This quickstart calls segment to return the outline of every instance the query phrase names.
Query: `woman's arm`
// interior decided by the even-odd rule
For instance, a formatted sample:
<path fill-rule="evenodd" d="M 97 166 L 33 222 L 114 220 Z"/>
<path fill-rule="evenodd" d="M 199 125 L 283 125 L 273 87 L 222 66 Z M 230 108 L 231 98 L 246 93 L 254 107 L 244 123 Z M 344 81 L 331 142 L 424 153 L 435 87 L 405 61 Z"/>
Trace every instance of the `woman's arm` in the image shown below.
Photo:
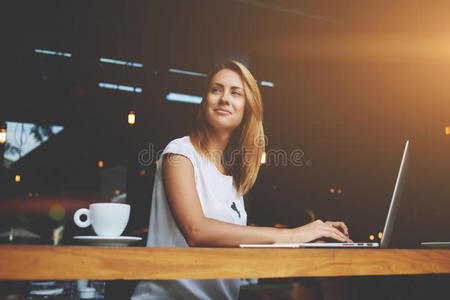
<path fill-rule="evenodd" d="M 290 229 L 281 229 L 266 227 L 258 227 L 237 225 L 208 218 L 204 216 L 195 186 L 194 171 L 193 166 L 189 159 L 181 155 L 173 154 L 168 154 L 163 157 L 162 173 L 166 194 L 173 216 L 190 247 L 201 246 L 226 247 L 236 247 L 244 243 L 264 243 L 287 242 L 307 242 L 325 237 L 335 239 L 342 242 L 348 241 L 348 232 L 344 223 L 340 222 L 329 222 L 325 223 L 319 220 L 298 228 Z"/>

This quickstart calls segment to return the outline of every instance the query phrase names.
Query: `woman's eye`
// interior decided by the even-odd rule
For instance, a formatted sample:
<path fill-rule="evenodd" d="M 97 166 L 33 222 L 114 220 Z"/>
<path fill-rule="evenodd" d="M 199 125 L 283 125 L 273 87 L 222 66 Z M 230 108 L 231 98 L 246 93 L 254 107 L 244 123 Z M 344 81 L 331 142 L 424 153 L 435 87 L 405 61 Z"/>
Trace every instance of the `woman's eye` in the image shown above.
<path fill-rule="evenodd" d="M 231 93 L 235 96 L 241 96 L 241 93 L 237 91 L 235 91 Z"/>
<path fill-rule="evenodd" d="M 216 93 L 221 91 L 217 88 L 212 88 L 211 91 L 212 93 Z"/>

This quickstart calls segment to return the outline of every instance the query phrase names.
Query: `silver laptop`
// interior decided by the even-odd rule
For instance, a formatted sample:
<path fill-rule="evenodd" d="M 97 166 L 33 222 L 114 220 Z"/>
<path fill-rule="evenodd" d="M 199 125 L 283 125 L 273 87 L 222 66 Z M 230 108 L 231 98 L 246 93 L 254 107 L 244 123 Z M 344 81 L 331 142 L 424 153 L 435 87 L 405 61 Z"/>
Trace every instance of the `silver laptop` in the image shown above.
<path fill-rule="evenodd" d="M 381 243 L 362 242 L 342 243 L 337 242 L 335 243 L 284 243 L 262 244 L 240 244 L 240 248 L 339 248 L 343 247 L 348 248 L 387 248 L 392 234 L 401 196 L 406 178 L 409 148 L 409 141 L 406 141 L 404 150 L 399 170 L 394 189 L 382 236 Z"/>

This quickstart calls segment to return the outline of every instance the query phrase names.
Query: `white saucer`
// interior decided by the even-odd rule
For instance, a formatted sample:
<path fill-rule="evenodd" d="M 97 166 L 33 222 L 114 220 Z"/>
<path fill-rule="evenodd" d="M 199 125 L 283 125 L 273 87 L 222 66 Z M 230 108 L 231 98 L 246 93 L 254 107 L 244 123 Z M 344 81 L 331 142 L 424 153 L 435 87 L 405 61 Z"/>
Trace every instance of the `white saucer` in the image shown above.
<path fill-rule="evenodd" d="M 111 237 L 91 236 L 74 236 L 73 238 L 81 241 L 86 243 L 90 245 L 99 246 L 113 246 L 120 247 L 127 246 L 128 244 L 142 240 L 142 238 L 140 237 L 123 236 L 115 237 Z"/>

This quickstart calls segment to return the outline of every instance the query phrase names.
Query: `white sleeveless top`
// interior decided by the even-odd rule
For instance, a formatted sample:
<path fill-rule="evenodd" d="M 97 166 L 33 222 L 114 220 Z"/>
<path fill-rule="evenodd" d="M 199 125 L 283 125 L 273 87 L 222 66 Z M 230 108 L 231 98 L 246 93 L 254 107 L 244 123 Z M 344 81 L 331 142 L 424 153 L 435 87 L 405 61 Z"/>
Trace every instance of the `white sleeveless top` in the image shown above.
<path fill-rule="evenodd" d="M 189 247 L 183 235 L 176 224 L 167 201 L 162 176 L 162 156 L 167 153 L 180 154 L 188 158 L 193 164 L 196 188 L 203 212 L 206 217 L 234 224 L 247 225 L 247 215 L 244 208 L 243 197 L 239 195 L 233 184 L 233 176 L 227 176 L 221 173 L 212 162 L 198 153 L 190 141 L 189 135 L 172 141 L 166 146 L 160 157 L 156 172 L 153 190 L 147 247 Z M 132 300 L 168 299 L 238 299 L 240 284 L 240 279 L 189 280 L 181 279 L 179 280 L 161 280 L 143 281 L 139 283 L 135 290 Z"/>

